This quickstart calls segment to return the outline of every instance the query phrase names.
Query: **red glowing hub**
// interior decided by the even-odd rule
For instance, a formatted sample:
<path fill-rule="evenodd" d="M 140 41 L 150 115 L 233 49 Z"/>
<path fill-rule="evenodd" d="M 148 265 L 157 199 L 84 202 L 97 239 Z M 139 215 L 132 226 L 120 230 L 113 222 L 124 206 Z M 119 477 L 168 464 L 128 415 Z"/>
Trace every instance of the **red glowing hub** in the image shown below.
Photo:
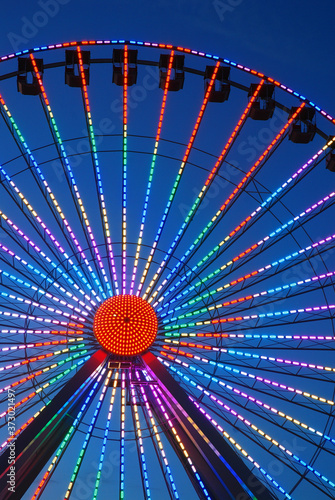
<path fill-rule="evenodd" d="M 142 353 L 150 347 L 156 338 L 158 326 L 158 320 L 153 308 L 146 301 L 139 297 L 132 295 L 119 295 L 110 298 L 101 304 L 96 313 L 94 318 L 93 329 L 95 337 L 104 349 L 114 354 L 125 356 L 133 356 Z"/>

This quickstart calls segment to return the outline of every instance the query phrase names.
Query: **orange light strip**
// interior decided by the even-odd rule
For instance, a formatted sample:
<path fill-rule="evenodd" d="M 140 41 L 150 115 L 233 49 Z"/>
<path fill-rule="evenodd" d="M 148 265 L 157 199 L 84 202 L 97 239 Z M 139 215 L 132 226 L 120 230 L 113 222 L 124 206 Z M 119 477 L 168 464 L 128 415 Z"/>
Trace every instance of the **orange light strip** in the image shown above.
<path fill-rule="evenodd" d="M 169 211 L 174 198 L 183 172 L 189 157 L 191 150 L 208 102 L 216 77 L 220 64 L 219 60 L 215 67 L 205 94 L 204 99 L 188 144 L 179 170 L 175 181 L 158 230 L 148 259 L 140 282 L 139 291 L 140 292 L 142 288 L 151 263 Z M 159 268 L 155 274 L 145 292 L 143 298 L 146 299 L 158 277 L 161 269 Z"/>

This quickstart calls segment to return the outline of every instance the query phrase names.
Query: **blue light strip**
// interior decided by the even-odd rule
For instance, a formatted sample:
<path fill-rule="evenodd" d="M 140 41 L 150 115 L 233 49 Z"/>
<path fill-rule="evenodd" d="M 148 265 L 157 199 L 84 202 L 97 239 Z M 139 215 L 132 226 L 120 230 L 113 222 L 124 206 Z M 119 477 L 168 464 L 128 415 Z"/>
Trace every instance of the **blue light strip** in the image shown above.
<path fill-rule="evenodd" d="M 110 403 L 106 424 L 103 441 L 101 451 L 96 479 L 95 483 L 95 487 L 93 495 L 92 500 L 97 500 L 98 490 L 100 485 L 102 468 L 103 467 L 103 463 L 105 456 L 106 447 L 109 431 L 112 412 L 114 404 L 117 385 L 119 374 L 116 370 L 114 377 L 112 393 Z"/>

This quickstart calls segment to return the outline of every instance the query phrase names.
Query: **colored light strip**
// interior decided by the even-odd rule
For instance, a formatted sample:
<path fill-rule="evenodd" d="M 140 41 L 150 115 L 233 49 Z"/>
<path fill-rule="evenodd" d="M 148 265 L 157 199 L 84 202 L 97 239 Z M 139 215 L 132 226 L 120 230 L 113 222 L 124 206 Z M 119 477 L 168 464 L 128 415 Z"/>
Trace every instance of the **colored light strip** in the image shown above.
<path fill-rule="evenodd" d="M 330 311 L 335 309 L 335 305 L 327 305 L 319 306 L 303 308 L 279 311 L 268 313 L 254 314 L 250 315 L 216 319 L 212 320 L 207 320 L 190 323 L 188 323 L 181 325 L 169 326 L 165 326 L 164 329 L 169 330 L 173 330 L 187 327 L 191 327 L 204 325 L 215 324 L 228 323 L 238 321 L 248 321 L 252 319 L 272 318 L 281 317 L 306 313 L 317 312 Z"/>
<path fill-rule="evenodd" d="M 58 449 L 56 454 L 49 466 L 46 472 L 42 478 L 40 482 L 31 499 L 31 500 L 35 500 L 40 494 L 45 487 L 55 469 L 55 467 L 61 456 L 70 442 L 79 423 L 80 423 L 81 419 L 95 392 L 101 380 L 103 373 L 100 373 L 97 380 L 94 384 L 89 394 L 78 413 L 73 423 L 62 442 Z M 95 371 L 80 387 L 74 394 L 71 399 L 78 394 L 84 387 L 87 383 L 88 380 L 93 380 L 98 370 Z M 65 407 L 63 406 L 60 411 Z"/>
<path fill-rule="evenodd" d="M 22 344 L 12 345 L 14 346 L 0 348 L 0 352 L 12 352 L 18 350 L 23 350 L 31 348 L 35 348 L 63 344 L 71 343 L 81 341 L 83 340 L 83 337 L 76 337 L 78 338 L 73 338 L 61 340 L 33 343 Z"/>
<path fill-rule="evenodd" d="M 17 203 L 21 210 L 21 205 L 22 203 L 32 216 L 34 221 L 35 219 L 41 228 L 42 235 L 44 239 L 46 233 L 52 242 L 53 246 L 55 246 L 57 251 L 61 253 L 69 264 L 75 270 L 77 275 L 87 284 L 89 282 L 84 278 L 82 273 L 62 247 L 43 221 L 38 215 L 37 213 L 24 195 L 15 184 L 14 182 L 4 169 L 1 165 L 0 167 L 0 171 L 7 185 L 14 197 L 17 201 Z M 82 251 L 80 256 L 85 257 L 84 253 Z M 86 258 L 87 264 L 89 264 L 87 260 Z M 27 215 L 28 221 L 29 219 Z"/>
<path fill-rule="evenodd" d="M 72 298 L 76 297 L 73 295 L 60 285 L 57 280 L 52 279 L 49 275 L 50 273 L 45 274 L 36 268 L 31 264 L 27 262 L 19 256 L 17 252 L 14 252 L 5 246 L 0 243 L 0 250 L 4 253 L 9 255 L 11 259 L 5 262 L 17 271 L 19 270 L 15 266 L 16 261 L 20 263 L 23 267 L 27 269 L 27 276 L 31 279 L 35 274 L 57 289 L 57 291 Z M 51 260 L 45 255 L 44 259 L 49 263 L 51 263 L 52 267 L 58 271 L 70 284 L 72 288 L 74 288 L 83 296 L 94 306 L 96 306 L 96 302 L 92 299 L 70 278 L 59 268 L 54 266 Z M 28 239 L 28 242 L 32 247 L 33 243 Z M 45 254 L 41 252 L 42 258 Z M 25 275 L 22 271 L 18 271 Z M 101 300 L 97 297 L 99 301 Z"/>
<path fill-rule="evenodd" d="M 24 329 L 2 329 L 1 328 L 0 333 L 7 334 L 19 334 L 40 335 L 61 335 L 59 336 L 72 335 L 82 334 L 85 333 L 81 330 L 50 330 L 46 329 L 46 330 Z M 68 339 L 69 342 L 72 339 Z"/>
<path fill-rule="evenodd" d="M 157 404 L 160 408 L 172 432 L 174 437 L 184 456 L 193 473 L 201 488 L 203 493 L 207 500 L 212 500 L 196 468 L 193 463 L 189 454 L 186 448 L 178 434 L 165 408 L 163 403 L 163 399 L 161 391 L 159 387 L 157 387 L 157 391 L 150 383 L 150 388 L 156 400 Z"/>
<path fill-rule="evenodd" d="M 55 209 L 54 213 L 61 219 L 60 224 L 65 226 L 73 241 L 78 252 L 81 254 L 82 250 L 63 212 L 45 178 L 26 142 L 7 106 L 2 96 L 0 94 L 0 102 L 5 112 L 13 137 L 19 148 L 23 153 L 23 158 L 27 161 L 29 157 L 28 166 L 30 167 L 34 167 L 31 171 L 42 192 L 43 193 L 47 193 Z M 78 267 L 73 264 L 73 268 L 83 283 L 89 288 L 92 293 L 95 293 L 88 281 L 81 272 Z M 56 247 L 61 253 L 66 254 L 60 245 Z M 35 170 L 39 176 L 35 178 Z M 37 213 L 34 211 L 34 217 L 37 217 Z M 28 208 L 29 203 L 25 204 Z M 67 236 L 63 232 L 65 238 Z"/>
<path fill-rule="evenodd" d="M 334 488 L 335 484 L 325 476 L 320 473 L 309 464 L 304 461 L 300 458 L 293 452 L 284 446 L 280 444 L 268 434 L 245 418 L 234 410 L 213 394 L 204 387 L 194 381 L 180 371 L 176 369 L 172 366 L 168 367 L 176 373 L 181 377 L 189 384 L 198 389 L 204 394 L 229 413 L 235 416 L 238 420 L 268 441 L 275 446 L 282 452 L 299 463 L 325 482 L 330 486 Z"/>
<path fill-rule="evenodd" d="M 24 286 L 29 289 L 33 290 L 33 293 L 37 292 L 38 294 L 66 307 L 72 310 L 81 314 L 87 315 L 87 313 L 67 302 L 51 294 L 45 290 L 32 284 L 22 280 L 16 276 L 5 271 L 0 268 L 0 276 L 3 276 L 14 282 L 16 286 Z M 83 302 L 78 298 L 71 293 L 63 289 L 65 294 L 75 301 L 79 304 L 89 312 L 91 312 L 92 308 Z"/>
<path fill-rule="evenodd" d="M 85 317 L 79 317 L 73 314 L 68 313 L 59 309 L 56 309 L 31 300 L 22 298 L 17 296 L 13 294 L 10 294 L 6 292 L 0 292 L 0 296 L 18 302 L 22 304 L 26 304 L 30 306 L 33 306 L 57 315 L 72 319 L 78 321 L 85 322 Z M 86 316 L 89 314 L 82 311 L 80 312 Z"/>
<path fill-rule="evenodd" d="M 245 357 L 249 359 L 257 359 L 259 362 L 266 361 L 274 362 L 279 364 L 288 365 L 316 370 L 331 372 L 335 372 L 335 368 L 327 366 L 320 365 L 316 365 L 312 363 L 309 363 L 294 361 L 288 359 L 278 358 L 246 352 L 237 351 L 233 349 L 228 349 L 212 346 L 201 344 L 194 344 L 194 343 L 165 339 L 164 342 L 174 344 L 182 347 L 186 347 L 196 349 L 204 349 L 208 351 L 218 352 L 228 354 L 234 356 L 241 357 Z M 189 356 L 188 353 L 184 353 L 183 351 L 179 351 L 179 349 L 175 349 L 174 352 L 181 352 L 185 355 L 193 358 L 198 360 L 198 356 L 196 355 Z M 205 358 L 201 358 L 201 361 L 208 362 L 211 361 Z M 163 349 L 172 350 L 167 346 L 163 345 Z"/>
<path fill-rule="evenodd" d="M 115 398 L 116 390 L 119 376 L 119 372 L 117 370 L 114 375 L 114 378 L 112 392 L 108 414 L 106 424 L 104 435 L 101 452 L 99 462 L 97 474 L 95 483 L 95 487 L 93 495 L 92 500 L 96 500 L 97 498 L 101 477 L 101 473 L 105 456 L 105 454 L 111 419 Z"/>
<path fill-rule="evenodd" d="M 69 162 L 66 153 L 52 110 L 40 74 L 33 54 L 29 54 L 31 59 L 36 77 L 39 84 L 42 98 L 43 98 L 42 103 L 44 103 L 44 109 L 49 117 L 49 123 L 51 124 L 53 136 L 55 140 L 55 145 L 64 166 L 70 177 L 71 185 L 74 191 L 77 201 L 77 206 L 80 210 L 84 221 L 83 228 L 87 230 L 88 235 L 93 247 L 96 252 L 97 245 L 94 238 L 92 229 L 89 222 L 84 206 L 83 200 L 82 200 Z M 98 286 L 100 284 L 85 254 L 82 250 L 81 255 L 95 282 Z"/>
<path fill-rule="evenodd" d="M 141 380 L 137 369 L 135 373 L 138 381 L 141 393 L 146 409 L 148 413 L 153 432 L 158 446 L 159 451 L 166 469 L 166 473 L 175 499 L 179 499 L 180 498 L 178 494 L 177 489 L 173 477 L 169 464 L 160 436 L 155 419 L 154 418 L 148 399 L 143 386 L 140 382 Z"/>
<path fill-rule="evenodd" d="M 103 187 L 101 174 L 97 151 L 90 105 L 88 95 L 87 85 L 86 81 L 81 50 L 79 46 L 77 46 L 77 50 L 80 74 L 81 74 L 82 86 L 82 93 L 86 116 L 89 140 L 91 145 L 91 152 L 93 163 L 95 170 L 95 175 L 102 219 L 103 224 L 104 234 L 107 244 L 115 287 L 117 289 L 118 285 L 117 284 L 116 273 L 111 238 Z M 93 239 L 92 244 L 93 244 L 98 264 L 103 277 L 104 282 L 109 294 L 112 295 L 111 289 L 103 264 L 98 247 Z M 106 298 L 105 293 L 103 298 Z"/>
<path fill-rule="evenodd" d="M 230 384 L 226 384 L 223 380 L 218 379 L 217 377 L 209 376 L 209 374 L 186 363 L 182 363 L 183 366 L 204 377 L 208 379 L 209 378 L 215 383 L 225 388 L 225 390 L 232 392 L 263 408 L 268 411 L 273 413 L 286 420 L 316 435 L 325 439 L 335 445 L 335 439 L 298 420 L 269 405 L 263 402 L 257 397 L 257 399 L 243 391 L 241 391 L 235 387 L 231 386 Z M 211 364 L 210 360 L 201 357 L 201 361 Z"/>
<path fill-rule="evenodd" d="M 293 500 L 290 494 L 284 490 L 275 479 L 273 479 L 271 475 L 252 458 L 249 453 L 238 444 L 212 417 L 195 401 L 191 397 L 191 399 L 195 405 L 203 415 L 205 415 L 207 419 L 211 422 L 213 426 L 217 428 L 222 434 L 244 457 L 246 459 L 253 464 L 254 467 L 264 475 L 266 479 L 270 481 L 281 493 L 283 493 L 288 500 Z"/>
<path fill-rule="evenodd" d="M 272 238 L 276 237 L 284 230 L 293 226 L 299 220 L 309 215 L 317 209 L 325 210 L 325 209 L 330 207 L 335 202 L 334 195 L 335 197 L 335 192 L 331 192 L 331 193 L 312 205 L 295 217 L 284 224 L 238 255 L 216 270 L 211 273 L 200 281 L 196 286 L 205 282 L 229 267 L 239 260 L 243 257 L 249 254 Z M 215 247 L 211 252 L 194 266 L 191 270 L 186 272 L 186 273 L 176 285 L 169 290 L 169 293 L 180 285 L 182 281 L 185 281 L 187 275 L 189 276 L 195 270 L 207 261 L 220 247 L 220 246 L 224 241 Z M 307 217 L 304 221 L 300 222 L 299 228 L 305 223 L 309 221 Z M 178 299 L 176 298 L 171 300 L 171 302 Z"/>
<path fill-rule="evenodd" d="M 71 351 L 85 347 L 85 343 L 83 343 L 76 346 L 73 346 L 65 348 L 65 349 L 37 356 L 30 358 L 25 359 L 22 361 L 0 367 L 0 372 L 3 371 L 15 368 L 22 366 L 51 357 L 60 355 Z M 4 416 L 0 413 L 0 417 Z"/>
<path fill-rule="evenodd" d="M 188 144 L 180 167 L 171 192 L 162 218 L 152 247 L 139 285 L 139 293 L 141 292 L 143 285 L 151 263 L 167 217 L 181 179 L 182 175 L 190 154 L 200 125 L 211 93 L 220 64 L 221 63 L 217 62 L 206 91 L 204 99 L 201 107 L 190 139 Z M 159 275 L 159 271 L 157 271 L 151 281 L 143 297 L 145 300 Z"/>
<path fill-rule="evenodd" d="M 214 216 L 201 232 L 178 262 L 174 268 L 163 282 L 160 289 L 158 288 L 150 299 L 149 303 L 156 297 L 160 290 L 175 273 L 180 266 L 185 262 L 187 258 L 193 251 L 213 225 L 218 219 L 218 218 L 223 216 L 227 207 L 238 193 L 241 193 L 243 188 L 249 180 L 253 178 L 252 176 L 255 175 L 264 164 L 263 162 L 273 149 L 285 136 L 291 123 L 295 120 L 305 105 L 303 102 L 296 111 L 289 119 L 269 145 L 264 151 L 239 183 Z M 249 216 L 228 236 L 214 248 L 221 247 L 225 243 L 247 223 L 252 218 Z M 200 267 L 216 250 L 214 249 L 192 269 L 191 272 L 196 268 Z M 264 82 L 265 81 L 261 81 L 257 88 L 259 92 Z"/>
<path fill-rule="evenodd" d="M 132 400 L 132 405 L 131 407 L 133 412 L 135 423 L 135 430 L 137 438 L 137 442 L 139 447 L 140 463 L 141 463 L 142 479 L 143 477 L 145 496 L 146 500 L 151 500 L 151 494 L 148 475 L 147 467 L 144 450 L 144 446 L 142 436 L 139 413 L 136 401 L 136 395 L 135 391 L 134 386 L 131 382 L 131 373 L 129 373 L 130 387 L 131 396 Z"/>
<path fill-rule="evenodd" d="M 34 315 L 28 314 L 11 313 L 7 311 L 4 311 L 0 310 L 0 316 L 15 318 L 34 320 L 40 322 L 50 323 L 58 325 L 67 326 L 71 324 L 64 321 L 61 321 L 44 317 L 39 317 Z M 82 329 L 85 325 L 79 325 Z"/>
<path fill-rule="evenodd" d="M 65 363 L 74 359 L 80 355 L 78 353 L 78 355 L 67 358 L 66 359 L 56 363 L 49 365 L 42 369 L 35 372 L 31 373 L 26 377 L 23 378 L 18 381 L 13 382 L 13 383 L 2 388 L 0 388 L 0 393 L 7 391 L 12 388 L 22 384 L 29 380 L 34 378 L 46 372 L 54 369 L 58 367 L 63 365 Z M 68 341 L 61 341 L 63 343 Z M 70 340 L 74 340 L 76 339 L 72 339 Z M 48 344 L 50 343 L 46 343 L 44 344 Z M 81 340 L 83 340 L 82 337 Z"/>
<path fill-rule="evenodd" d="M 286 263 L 291 260 L 293 260 L 312 250 L 317 249 L 318 254 L 327 250 L 322 246 L 335 241 L 335 234 L 334 234 L 297 251 L 262 267 L 255 271 L 249 273 L 243 276 L 204 294 L 199 294 L 194 298 L 183 304 L 182 304 L 181 308 L 194 304 L 217 293 L 241 283 L 250 278 L 269 270 L 270 269 Z M 204 282 L 218 274 L 220 271 L 225 269 L 225 265 L 215 271 L 202 280 L 193 285 L 170 301 L 170 302 L 157 309 L 157 314 L 172 303 L 178 300 L 182 297 L 188 294 Z M 181 309 L 178 306 L 175 311 Z M 277 274 L 275 270 L 273 274 Z"/>
<path fill-rule="evenodd" d="M 29 245 L 33 250 L 47 262 L 49 266 L 53 267 L 71 286 L 76 288 L 80 292 L 84 295 L 86 295 L 77 284 L 73 280 L 68 273 L 64 272 L 62 268 L 59 266 L 42 251 L 18 226 L 14 223 L 0 210 L 0 218 L 4 220 L 9 227 L 9 228 L 16 237 L 17 234 L 19 238 L 24 240 L 24 243 Z M 88 282 L 84 284 L 89 288 L 92 287 Z M 6 248 L 2 244 L 0 248 Z M 12 236 L 10 236 L 14 240 L 16 239 Z M 93 293 L 93 289 L 89 290 Z M 96 299 L 100 300 L 97 296 Z M 87 281 L 85 277 L 83 279 Z"/>
<path fill-rule="evenodd" d="M 12 436 L 7 440 L 3 443 L 2 443 L 0 447 L 0 451 L 6 446 L 7 446 L 9 442 L 14 439 L 35 419 L 51 402 L 51 400 L 49 400 L 47 404 L 43 406 L 18 429 L 16 431 L 13 436 Z M 86 356 L 86 357 L 81 360 L 80 360 L 69 369 L 71 370 L 76 369 L 90 358 L 92 356 Z"/>
<path fill-rule="evenodd" d="M 179 333 L 169 333 L 164 335 L 167 337 L 190 337 L 213 338 L 246 339 L 250 340 L 254 339 L 259 340 L 299 340 L 299 341 L 303 340 L 314 341 L 314 340 L 331 341 L 335 340 L 335 336 L 313 335 L 286 335 L 264 334 L 248 334 L 238 333 L 240 334 L 232 333 L 196 333 L 183 332 Z"/>
<path fill-rule="evenodd" d="M 124 54 L 123 67 L 123 137 L 122 160 L 122 294 L 126 294 L 127 256 L 127 130 L 128 96 L 128 48 L 125 44 L 123 54 Z"/>
<path fill-rule="evenodd" d="M 250 378 L 255 381 L 263 383 L 291 393 L 295 393 L 301 396 L 312 399 L 331 406 L 335 405 L 334 401 L 325 399 L 314 394 L 309 393 L 275 381 L 271 381 L 270 379 L 259 376 L 253 375 L 252 373 L 246 372 L 218 362 L 210 361 L 210 364 L 226 371 L 235 375 L 239 375 L 244 376 Z M 175 356 L 168 355 L 165 351 L 161 351 L 160 354 L 165 357 L 179 364 L 183 364 L 184 363 Z M 187 358 L 192 358 L 193 356 L 188 353 Z M 178 355 L 184 355 L 179 349 Z"/>
<path fill-rule="evenodd" d="M 151 190 L 154 171 L 156 164 L 157 154 L 161 133 L 164 114 L 166 106 L 167 95 L 171 76 L 171 72 L 173 63 L 174 55 L 174 51 L 171 51 L 167 71 L 162 102 L 158 126 L 155 141 L 154 151 L 149 174 L 149 178 L 146 192 L 144 204 L 141 221 L 140 231 L 137 244 L 135 259 L 132 277 L 131 281 L 130 294 L 133 293 L 137 269 L 139 259 L 147 213 L 147 209 Z M 139 295 L 140 291 L 139 289 L 135 295 Z"/>
<path fill-rule="evenodd" d="M 277 294 L 281 292 L 286 292 L 298 286 L 298 287 L 304 285 L 318 283 L 322 286 L 319 282 L 326 279 L 334 276 L 335 272 L 329 272 L 327 273 L 316 276 L 281 286 L 276 286 L 276 287 L 246 296 L 235 299 L 222 303 L 192 311 L 192 312 L 175 317 L 168 320 L 164 320 L 163 323 L 166 323 L 170 321 L 178 320 L 204 313 L 233 305 L 239 304 L 256 298 L 263 297 L 268 295 Z M 161 318 L 167 315 L 160 315 L 160 319 Z M 289 297 L 284 297 L 282 298 L 286 299 Z M 170 315 L 173 311 L 169 311 Z M 215 294 L 211 294 L 212 297 Z M 249 308 L 251 306 L 245 306 Z M 214 292 L 217 293 L 216 289 Z"/>
<path fill-rule="evenodd" d="M 173 50 L 191 55 L 198 56 L 203 58 L 222 62 L 231 66 L 239 70 L 266 80 L 290 94 L 305 102 L 312 107 L 324 117 L 335 124 L 335 119 L 314 103 L 301 94 L 282 84 L 276 80 L 266 76 L 262 73 L 237 63 L 226 58 L 221 58 L 215 55 L 204 52 L 167 44 L 153 42 L 129 40 L 122 39 L 108 40 L 88 40 L 76 41 L 45 45 L 8 54 L 0 57 L 0 62 L 3 62 L 25 54 L 36 53 L 45 51 L 71 47 L 93 45 L 122 45 L 126 43 L 137 46 L 144 47 L 150 47 L 158 49 L 164 49 Z"/>
<path fill-rule="evenodd" d="M 124 492 L 125 484 L 125 423 L 126 401 L 126 378 L 125 369 L 121 373 L 121 412 L 120 445 L 120 469 L 119 486 L 119 490 L 120 494 L 119 496 L 120 500 L 124 500 L 125 490 Z"/>
<path fill-rule="evenodd" d="M 99 398 L 92 418 L 87 432 L 80 452 L 75 466 L 66 492 L 64 498 L 64 500 L 69 498 L 71 494 L 83 460 L 87 449 L 88 444 L 92 435 L 93 430 L 100 412 L 102 404 L 108 388 L 110 379 L 112 374 L 112 370 L 109 370 L 107 375 Z M 103 370 L 101 375 L 103 376 L 106 370 Z"/>
<path fill-rule="evenodd" d="M 33 398 L 48 387 L 57 381 L 65 376 L 70 372 L 72 368 L 69 368 L 42 385 L 37 389 L 21 400 L 17 403 L 15 405 L 15 409 L 20 407 L 20 406 Z M 83 355 L 87 353 L 89 351 L 86 349 L 78 353 L 78 357 Z M 7 410 L 3 412 L 0 414 L 0 418 L 3 418 L 7 414 L 9 410 L 7 408 Z M 42 359 L 41 355 L 37 358 L 32 361 L 37 361 Z M 44 359 L 49 357 L 47 354 L 44 358 Z M 63 351 L 69 351 L 69 349 L 65 350 Z M 56 353 L 52 354 L 50 355 L 56 355 Z"/>
<path fill-rule="evenodd" d="M 205 182 L 205 183 L 192 206 L 185 219 L 174 240 L 160 265 L 158 272 L 163 269 L 167 263 L 175 247 L 185 232 L 206 192 L 209 188 L 214 178 L 231 148 L 237 136 L 240 132 L 246 120 L 251 107 L 255 101 L 263 85 L 264 81 L 263 79 L 257 87 L 244 111 L 241 116 L 228 141 L 224 147 L 219 157 Z M 159 292 L 164 285 L 162 284 L 153 295 L 153 299 Z M 168 281 L 166 280 L 162 283 L 166 283 Z M 211 222 L 214 222 L 213 218 Z"/>

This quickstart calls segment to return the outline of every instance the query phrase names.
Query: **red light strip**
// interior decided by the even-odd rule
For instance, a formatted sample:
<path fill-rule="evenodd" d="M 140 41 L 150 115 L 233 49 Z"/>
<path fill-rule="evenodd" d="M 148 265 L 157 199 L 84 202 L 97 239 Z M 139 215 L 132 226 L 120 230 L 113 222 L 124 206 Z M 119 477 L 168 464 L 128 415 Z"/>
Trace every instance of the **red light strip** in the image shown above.
<path fill-rule="evenodd" d="M 169 211 L 181 178 L 183 172 L 189 157 L 191 150 L 208 102 L 216 77 L 220 64 L 219 60 L 215 67 L 205 94 L 205 96 L 192 133 L 188 144 L 179 170 L 166 207 L 153 245 L 142 276 L 139 288 L 139 294 L 142 288 L 151 263 L 162 231 Z M 145 292 L 143 298 L 146 299 L 158 277 L 162 268 L 160 267 L 155 274 Z"/>
<path fill-rule="evenodd" d="M 39 334 L 47 335 L 51 334 L 52 335 L 68 335 L 83 334 L 85 333 L 81 330 L 76 331 L 74 330 L 45 330 L 25 329 L 1 329 L 0 332 L 1 333 L 3 334 L 26 333 L 33 335 L 41 335 Z"/>
<path fill-rule="evenodd" d="M 123 169 L 122 180 L 122 294 L 126 293 L 127 253 L 127 119 L 128 97 L 128 48 L 126 44 L 124 47 L 123 76 L 123 154 L 122 165 Z"/>
<path fill-rule="evenodd" d="M 305 105 L 305 103 L 302 103 L 293 115 L 289 119 L 285 125 L 262 154 L 256 162 L 247 173 L 245 176 L 228 198 L 224 204 L 220 207 L 220 212 L 222 212 L 249 178 L 251 175 L 264 159 L 276 144 L 280 138 L 282 138 L 284 134 L 287 130 L 290 125 L 297 117 Z M 242 226 L 242 224 L 244 225 L 246 221 L 236 228 L 231 234 L 235 234 Z M 215 218 L 218 216 L 216 214 Z"/>
<path fill-rule="evenodd" d="M 146 195 L 143 211 L 141 224 L 136 251 L 132 280 L 131 281 L 130 294 L 133 294 L 134 285 L 137 269 L 140 252 L 142 241 L 143 234 L 147 211 L 148 202 L 151 190 L 152 180 L 153 175 L 156 162 L 157 154 L 158 147 L 160 138 L 164 114 L 166 106 L 167 95 L 170 81 L 171 73 L 174 57 L 174 51 L 171 51 L 167 72 L 161 108 L 157 132 L 155 140 L 154 152 L 153 155 Z M 139 289 L 136 294 L 139 295 Z"/>
<path fill-rule="evenodd" d="M 182 234 L 200 202 L 213 178 L 216 174 L 222 163 L 228 154 L 230 149 L 232 146 L 234 141 L 239 133 L 247 118 L 250 108 L 255 101 L 265 80 L 262 80 L 257 87 L 248 104 L 241 116 L 235 128 L 232 133 L 207 179 L 197 198 L 189 212 L 176 238 L 168 251 L 169 254 Z M 168 281 L 168 279 L 165 279 L 150 298 L 150 302 L 154 299 Z M 165 257 L 160 266 L 160 268 L 164 268 L 167 261 Z"/>

